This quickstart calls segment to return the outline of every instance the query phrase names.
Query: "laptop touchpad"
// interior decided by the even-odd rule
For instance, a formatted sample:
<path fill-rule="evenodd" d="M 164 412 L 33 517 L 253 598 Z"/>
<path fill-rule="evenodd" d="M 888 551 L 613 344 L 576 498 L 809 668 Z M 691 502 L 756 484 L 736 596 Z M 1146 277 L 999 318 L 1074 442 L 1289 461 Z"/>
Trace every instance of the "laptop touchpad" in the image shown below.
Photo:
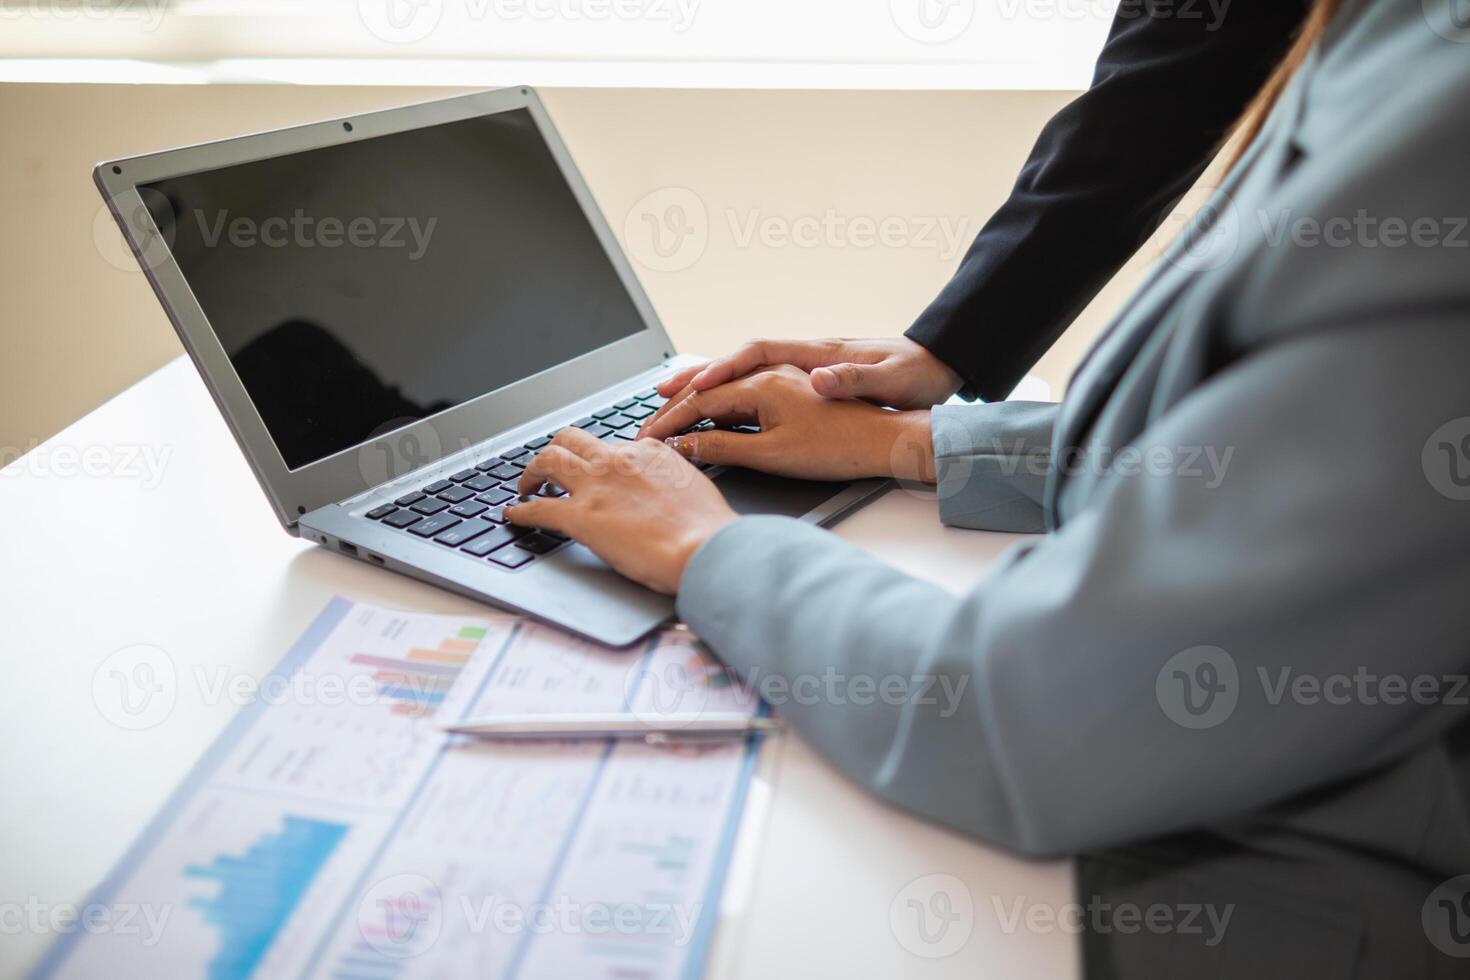
<path fill-rule="evenodd" d="M 746 469 L 728 469 L 714 480 L 734 510 L 741 514 L 768 514 L 799 517 L 815 509 L 850 486 L 848 482 L 819 482 L 767 475 Z"/>

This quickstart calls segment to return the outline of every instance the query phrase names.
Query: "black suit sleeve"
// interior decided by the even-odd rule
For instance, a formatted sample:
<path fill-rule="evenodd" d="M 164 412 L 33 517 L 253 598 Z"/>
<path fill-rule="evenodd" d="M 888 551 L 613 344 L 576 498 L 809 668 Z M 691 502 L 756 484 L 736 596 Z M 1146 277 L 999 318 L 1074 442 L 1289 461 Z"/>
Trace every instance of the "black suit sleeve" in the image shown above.
<path fill-rule="evenodd" d="M 967 396 L 1001 400 L 1155 229 L 1206 167 L 1223 137 L 1280 60 L 1303 22 L 1310 0 L 1234 0 L 1218 18 L 1207 3 L 1159 5 L 1157 0 L 1122 0 L 1088 91 L 1062 109 L 1044 128 L 1009 197 L 979 233 L 953 278 L 906 333 L 964 377 Z"/>

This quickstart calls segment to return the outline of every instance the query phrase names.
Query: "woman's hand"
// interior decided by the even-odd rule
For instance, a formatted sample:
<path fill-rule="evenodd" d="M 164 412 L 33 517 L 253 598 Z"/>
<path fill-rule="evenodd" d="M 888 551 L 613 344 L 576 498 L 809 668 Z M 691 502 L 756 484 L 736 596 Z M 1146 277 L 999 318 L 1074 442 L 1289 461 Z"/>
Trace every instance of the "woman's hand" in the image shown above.
<path fill-rule="evenodd" d="M 687 392 L 646 422 L 639 436 L 666 440 L 681 456 L 706 462 L 747 467 L 770 473 L 809 479 L 834 480 L 889 476 L 932 482 L 935 474 L 928 411 L 893 412 L 862 401 L 828 399 L 815 392 L 804 371 L 786 365 L 764 369 L 707 391 Z M 707 418 L 721 425 L 756 424 L 762 430 L 757 433 L 734 432 L 716 428 L 682 435 L 683 430 Z"/>
<path fill-rule="evenodd" d="M 701 366 L 686 369 L 659 384 L 660 393 L 670 399 L 683 390 L 706 391 L 765 367 L 788 364 L 810 373 L 810 385 L 815 392 L 827 398 L 858 398 L 901 409 L 925 409 L 945 401 L 961 387 L 962 379 L 950 367 L 916 342 L 905 337 L 873 339 L 836 339 L 793 341 L 758 340 L 747 343 L 731 353 Z"/>
<path fill-rule="evenodd" d="M 623 575 L 661 593 L 675 593 L 690 556 L 715 532 L 738 517 L 712 482 L 664 444 L 653 441 L 605 443 L 577 428 L 560 431 L 523 472 L 518 490 L 526 498 L 548 482 L 568 490 L 565 497 L 532 497 L 505 509 L 510 522 L 562 532 L 581 542 Z"/>

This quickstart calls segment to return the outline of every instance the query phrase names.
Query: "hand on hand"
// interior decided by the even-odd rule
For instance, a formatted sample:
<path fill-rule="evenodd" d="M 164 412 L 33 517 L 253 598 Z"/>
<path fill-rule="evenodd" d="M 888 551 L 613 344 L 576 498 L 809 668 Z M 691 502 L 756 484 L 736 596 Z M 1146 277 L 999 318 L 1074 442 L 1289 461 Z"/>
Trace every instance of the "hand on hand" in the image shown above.
<path fill-rule="evenodd" d="M 527 497 L 549 482 L 569 491 L 563 498 L 532 497 L 507 508 L 506 515 L 512 523 L 560 531 L 580 541 L 620 573 L 658 592 L 675 593 L 689 558 L 715 531 L 738 518 L 713 483 L 683 458 L 661 443 L 652 441 L 606 443 L 579 429 L 563 429 L 530 463 L 519 481 L 519 492 Z"/>
<path fill-rule="evenodd" d="M 640 436 L 666 440 L 680 455 L 710 463 L 748 467 L 770 473 L 809 479 L 840 480 L 887 475 L 932 482 L 934 468 L 928 411 L 893 412 L 862 401 L 827 399 L 815 392 L 806 372 L 784 365 L 762 369 L 713 389 L 684 393 L 647 421 Z M 756 424 L 762 430 L 756 434 L 715 428 L 682 435 L 684 430 L 706 418 L 722 425 Z"/>
<path fill-rule="evenodd" d="M 901 409 L 922 409 L 944 402 L 960 388 L 963 380 L 947 365 L 914 341 L 902 337 L 879 339 L 835 339 L 800 341 L 755 340 L 705 365 L 684 370 L 659 385 L 659 392 L 669 399 L 687 387 L 694 391 L 708 390 L 765 367 L 788 363 L 809 373 L 812 390 L 827 398 L 858 398 Z"/>

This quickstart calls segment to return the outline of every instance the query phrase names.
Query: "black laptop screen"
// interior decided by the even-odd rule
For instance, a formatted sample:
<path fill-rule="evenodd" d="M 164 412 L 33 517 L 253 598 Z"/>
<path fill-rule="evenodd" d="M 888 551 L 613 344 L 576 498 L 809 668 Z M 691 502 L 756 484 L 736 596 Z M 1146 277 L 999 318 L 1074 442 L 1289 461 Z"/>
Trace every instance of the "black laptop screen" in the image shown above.
<path fill-rule="evenodd" d="M 187 281 L 289 468 L 302 466 L 639 332 L 645 325 L 527 110 L 517 110 L 159 181 L 139 189 Z"/>

